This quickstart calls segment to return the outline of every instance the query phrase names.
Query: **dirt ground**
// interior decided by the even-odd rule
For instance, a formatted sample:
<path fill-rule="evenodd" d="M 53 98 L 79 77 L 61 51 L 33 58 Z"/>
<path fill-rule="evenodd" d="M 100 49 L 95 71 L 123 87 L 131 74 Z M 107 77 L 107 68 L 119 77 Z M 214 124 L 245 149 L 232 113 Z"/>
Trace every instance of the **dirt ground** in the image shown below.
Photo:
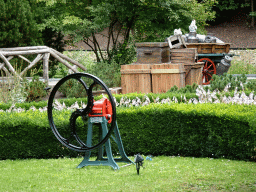
<path fill-rule="evenodd" d="M 218 38 L 226 43 L 230 43 L 231 44 L 231 48 L 239 49 L 243 48 L 244 49 L 251 49 L 251 48 L 255 49 L 256 47 L 256 26 L 253 28 L 249 27 L 249 25 L 246 14 L 241 13 L 240 15 L 239 13 L 235 16 L 229 21 L 213 26 L 207 27 L 206 29 L 208 33 L 212 33 Z"/>

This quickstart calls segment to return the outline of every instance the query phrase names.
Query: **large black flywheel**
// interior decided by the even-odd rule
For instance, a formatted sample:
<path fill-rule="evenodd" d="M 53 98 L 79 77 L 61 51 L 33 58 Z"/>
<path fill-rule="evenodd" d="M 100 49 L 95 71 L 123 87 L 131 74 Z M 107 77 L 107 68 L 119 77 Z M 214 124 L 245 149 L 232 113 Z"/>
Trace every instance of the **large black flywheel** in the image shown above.
<path fill-rule="evenodd" d="M 112 95 L 105 83 L 97 77 L 87 73 L 76 73 L 67 76 L 60 80 L 54 87 L 51 92 L 48 102 L 48 119 L 52 130 L 57 139 L 65 146 L 75 151 L 79 152 L 83 152 L 94 149 L 104 144 L 111 135 L 113 130 L 115 126 L 116 116 L 116 109 L 114 100 Z M 108 132 L 103 138 L 102 136 L 101 129 L 93 129 L 93 142 L 91 146 L 86 146 L 88 126 L 90 119 L 89 114 L 92 110 L 94 104 L 94 100 L 95 94 L 100 92 L 107 96 L 112 108 L 112 116 L 111 114 L 112 121 L 107 124 Z M 67 108 L 63 103 L 64 99 L 60 99 L 62 96 L 65 97 L 85 98 L 85 102 L 77 102 L 75 106 Z"/>

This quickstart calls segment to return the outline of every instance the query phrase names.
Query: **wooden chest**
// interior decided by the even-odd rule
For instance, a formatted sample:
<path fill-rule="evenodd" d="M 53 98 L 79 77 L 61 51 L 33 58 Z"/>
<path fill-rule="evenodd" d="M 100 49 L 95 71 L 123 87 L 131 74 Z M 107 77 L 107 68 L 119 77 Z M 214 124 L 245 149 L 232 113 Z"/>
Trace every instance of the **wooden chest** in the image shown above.
<path fill-rule="evenodd" d="M 175 64 L 178 63 L 182 63 L 186 65 L 191 65 L 189 64 L 193 65 L 198 56 L 197 51 L 197 49 L 193 48 L 189 48 L 185 49 L 172 49 L 170 52 L 170 57 L 171 63 Z"/>
<path fill-rule="evenodd" d="M 151 66 L 150 64 L 140 65 L 136 64 L 132 64 L 130 65 L 121 65 L 121 78 L 122 94 L 130 93 L 134 92 L 141 93 L 150 93 L 151 91 Z"/>
<path fill-rule="evenodd" d="M 137 48 L 137 63 L 140 64 L 152 64 L 169 63 L 170 61 L 170 51 L 169 44 L 166 42 L 146 42 L 142 43 L 136 43 L 135 45 Z"/>
<path fill-rule="evenodd" d="M 152 89 L 153 93 L 162 93 L 166 92 L 170 89 L 175 85 L 179 88 L 184 87 L 185 87 L 185 70 L 183 64 L 155 64 L 153 65 L 152 66 L 151 72 L 152 76 Z"/>

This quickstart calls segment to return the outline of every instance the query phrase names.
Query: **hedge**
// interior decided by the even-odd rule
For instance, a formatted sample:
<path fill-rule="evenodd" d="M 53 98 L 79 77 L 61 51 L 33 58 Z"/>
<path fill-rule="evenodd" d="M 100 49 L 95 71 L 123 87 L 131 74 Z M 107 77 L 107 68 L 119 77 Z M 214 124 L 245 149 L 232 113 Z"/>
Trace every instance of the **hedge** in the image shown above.
<path fill-rule="evenodd" d="M 224 158 L 256 161 L 256 106 L 250 105 L 208 104 L 173 104 L 151 104 L 147 106 L 126 108 L 122 107 L 117 108 L 117 121 L 126 153 L 129 155 L 133 155 L 139 152 L 142 154 L 161 155 L 174 155 L 200 157 Z M 19 113 L 15 112 L 8 113 L 4 112 L 0 112 L 0 159 L 45 158 L 56 158 L 66 156 L 74 157 L 81 155 L 62 146 L 54 136 L 49 126 L 46 112 L 42 112 L 29 110 L 29 111 Z M 68 124 L 68 118 L 62 121 Z M 60 119 L 62 114 L 65 112 L 60 112 Z"/>

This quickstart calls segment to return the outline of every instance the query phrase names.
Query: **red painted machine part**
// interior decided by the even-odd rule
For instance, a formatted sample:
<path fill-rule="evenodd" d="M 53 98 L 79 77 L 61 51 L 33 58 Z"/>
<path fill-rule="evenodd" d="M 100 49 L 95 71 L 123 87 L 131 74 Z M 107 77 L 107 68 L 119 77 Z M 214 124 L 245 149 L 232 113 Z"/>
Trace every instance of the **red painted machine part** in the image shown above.
<path fill-rule="evenodd" d="M 108 123 L 111 123 L 112 121 L 112 115 L 113 115 L 111 102 L 106 98 L 103 98 L 97 101 L 94 101 L 92 110 L 89 114 L 88 116 L 91 117 L 105 117 L 108 121 Z"/>
<path fill-rule="evenodd" d="M 202 73 L 203 85 L 207 85 L 210 84 L 210 80 L 211 80 L 213 74 L 216 74 L 216 67 L 214 63 L 211 59 L 207 58 L 202 58 L 197 61 L 199 62 L 204 62 L 204 65 Z"/>

